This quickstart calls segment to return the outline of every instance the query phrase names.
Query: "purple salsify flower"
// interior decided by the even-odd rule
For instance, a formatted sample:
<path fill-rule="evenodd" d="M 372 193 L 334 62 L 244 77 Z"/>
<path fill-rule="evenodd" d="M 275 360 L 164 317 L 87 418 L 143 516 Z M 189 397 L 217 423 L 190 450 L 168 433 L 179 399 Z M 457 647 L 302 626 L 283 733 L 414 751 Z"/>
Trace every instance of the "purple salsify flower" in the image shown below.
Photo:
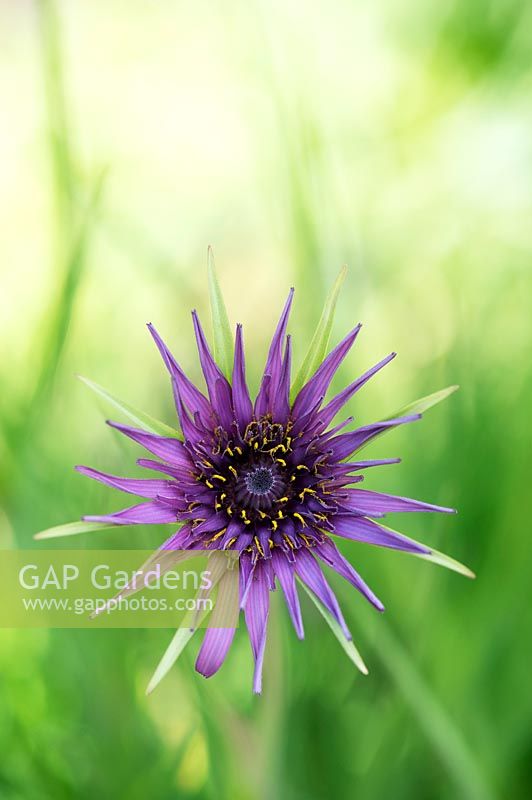
<path fill-rule="evenodd" d="M 352 396 L 396 355 L 391 353 L 326 404 L 324 400 L 334 375 L 354 344 L 361 326 L 357 325 L 330 353 L 291 400 L 291 342 L 287 327 L 293 295 L 291 291 L 273 337 L 257 397 L 253 403 L 246 380 L 242 325 L 237 325 L 231 381 L 222 371 L 212 355 L 196 313 L 192 315 L 199 356 L 207 388 L 207 397 L 188 379 L 152 325 L 148 326 L 170 374 L 183 441 L 112 422 L 108 423 L 160 459 L 140 459 L 141 466 L 161 473 L 164 478 L 129 479 L 112 476 L 86 467 L 77 467 L 80 472 L 122 491 L 142 497 L 147 501 L 109 515 L 85 517 L 87 521 L 117 525 L 181 523 L 181 529 L 165 542 L 162 549 L 229 550 L 238 552 L 241 602 L 255 662 L 253 690 L 260 693 L 269 608 L 269 593 L 280 585 L 298 638 L 303 638 L 303 623 L 295 579 L 305 585 L 322 609 L 349 641 L 351 636 L 335 596 L 321 569 L 325 564 L 347 580 L 380 612 L 385 607 L 337 548 L 333 536 L 408 552 L 443 563 L 446 557 L 378 522 L 387 512 L 430 511 L 453 513 L 453 509 L 359 488 L 364 469 L 400 461 L 396 459 L 355 461 L 352 457 L 371 440 L 386 431 L 419 419 L 420 413 L 411 413 L 344 432 L 345 423 L 329 428 L 335 417 Z M 208 678 L 221 667 L 233 640 L 234 628 L 206 630 L 195 668 Z"/>

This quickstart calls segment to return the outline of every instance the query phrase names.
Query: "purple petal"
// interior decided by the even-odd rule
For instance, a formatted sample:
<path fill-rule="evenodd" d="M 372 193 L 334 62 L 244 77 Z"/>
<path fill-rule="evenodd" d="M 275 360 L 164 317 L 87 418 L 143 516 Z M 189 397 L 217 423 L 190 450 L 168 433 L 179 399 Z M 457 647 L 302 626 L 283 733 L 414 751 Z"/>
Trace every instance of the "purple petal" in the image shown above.
<path fill-rule="evenodd" d="M 290 291 L 282 313 L 272 339 L 263 375 L 263 377 L 255 403 L 255 412 L 257 416 L 261 416 L 271 410 L 272 399 L 276 394 L 281 374 L 282 362 L 282 344 L 285 338 L 288 321 L 294 294 L 293 287 Z"/>
<path fill-rule="evenodd" d="M 168 506 L 154 502 L 145 502 L 108 515 L 83 516 L 84 521 L 101 522 L 110 522 L 116 524 L 128 525 L 133 524 L 161 524 L 175 522 L 177 521 L 177 513 Z"/>
<path fill-rule="evenodd" d="M 200 361 L 207 387 L 211 404 L 224 426 L 230 427 L 232 420 L 231 408 L 232 404 L 231 391 L 230 385 L 215 361 L 208 346 L 205 336 L 197 315 L 196 311 L 192 311 L 192 316 Z"/>
<path fill-rule="evenodd" d="M 351 472 L 356 470 L 365 469 L 377 466 L 386 465 L 396 464 L 401 462 L 401 458 L 391 458 L 387 459 L 377 459 L 355 462 L 348 462 L 343 464 L 342 466 L 350 469 L 347 471 Z"/>
<path fill-rule="evenodd" d="M 253 413 L 253 408 L 246 380 L 245 369 L 245 361 L 242 330 L 242 325 L 238 324 L 236 332 L 235 343 L 234 363 L 232 381 L 233 404 L 236 418 L 242 432 L 252 419 Z"/>
<path fill-rule="evenodd" d="M 207 399 L 185 374 L 153 326 L 150 322 L 147 326 L 159 350 L 172 379 L 176 384 L 183 400 L 192 413 L 199 413 L 204 424 L 208 426 L 212 426 L 213 410 Z"/>
<path fill-rule="evenodd" d="M 424 546 L 414 542 L 407 537 L 386 528 L 371 520 L 347 514 L 336 514 L 333 520 L 334 533 L 346 538 L 375 545 L 413 553 L 420 553 L 427 554 L 431 552 L 430 548 Z"/>
<path fill-rule="evenodd" d="M 351 348 L 356 338 L 361 327 L 359 323 L 334 349 L 327 357 L 306 384 L 300 391 L 295 400 L 293 407 L 293 416 L 297 418 L 307 413 L 319 397 L 324 396 L 337 370 Z"/>
<path fill-rule="evenodd" d="M 329 425 L 338 412 L 361 387 L 376 373 L 391 361 L 396 355 L 396 353 L 391 353 L 352 383 L 328 403 L 320 413 L 319 417 L 325 426 Z"/>
<path fill-rule="evenodd" d="M 244 609 L 245 619 L 249 634 L 255 665 L 253 684 L 253 691 L 261 694 L 262 686 L 262 670 L 266 640 L 269 605 L 269 591 L 267 577 L 263 570 L 261 562 L 257 562 L 251 580 Z"/>
<path fill-rule="evenodd" d="M 380 434 L 388 429 L 392 429 L 400 425 L 415 421 L 421 418 L 421 414 L 417 414 L 391 420 L 383 421 L 362 427 L 352 432 L 340 435 L 330 440 L 329 444 L 331 448 L 331 452 L 332 460 L 341 461 L 349 456 L 363 445 Z"/>
<path fill-rule="evenodd" d="M 285 351 L 282 364 L 280 379 L 276 390 L 270 389 L 271 405 L 274 422 L 286 424 L 290 411 L 290 402 L 291 364 L 291 337 L 287 336 Z"/>
<path fill-rule="evenodd" d="M 384 611 L 384 607 L 382 603 L 363 580 L 330 539 L 326 539 L 325 541 L 314 548 L 321 559 L 325 562 L 360 591 L 367 600 L 380 611 Z"/>
<path fill-rule="evenodd" d="M 76 466 L 75 468 L 79 473 L 124 492 L 137 495 L 143 497 L 154 499 L 159 495 L 177 488 L 175 482 L 165 480 L 147 479 L 132 479 L 115 476 L 84 466 Z"/>
<path fill-rule="evenodd" d="M 296 552 L 295 565 L 295 569 L 300 578 L 317 597 L 321 602 L 334 617 L 340 626 L 346 638 L 350 640 L 352 638 L 341 611 L 336 598 L 325 578 L 317 562 L 310 552 L 306 548 L 302 548 Z"/>
<path fill-rule="evenodd" d="M 274 572 L 278 579 L 284 594 L 289 612 L 298 638 L 304 639 L 304 632 L 300 604 L 295 581 L 295 577 L 293 567 L 288 561 L 285 555 L 280 552 L 278 548 L 274 548 L 272 555 L 272 560 Z"/>
<path fill-rule="evenodd" d="M 208 678 L 217 672 L 222 665 L 228 652 L 234 637 L 235 632 L 235 628 L 208 628 L 205 633 L 201 647 L 196 661 L 195 668 L 198 672 Z"/>
<path fill-rule="evenodd" d="M 342 505 L 350 510 L 353 509 L 367 515 L 371 516 L 375 513 L 381 514 L 391 512 L 413 512 L 417 511 L 422 512 L 430 511 L 446 513 L 456 513 L 454 509 L 440 506 L 408 498 L 366 490 L 358 489 L 348 489 L 348 500 L 342 499 Z"/>
<path fill-rule="evenodd" d="M 137 464 L 145 468 L 167 474 L 181 482 L 191 483 L 195 485 L 195 479 L 194 474 L 191 469 L 187 469 L 182 467 L 172 466 L 149 459 L 141 459 L 143 458 L 137 460 Z"/>
<path fill-rule="evenodd" d="M 178 439 L 163 437 L 111 421 L 106 423 L 116 429 L 159 457 L 166 461 L 187 467 L 191 467 L 191 459 L 184 445 Z"/>

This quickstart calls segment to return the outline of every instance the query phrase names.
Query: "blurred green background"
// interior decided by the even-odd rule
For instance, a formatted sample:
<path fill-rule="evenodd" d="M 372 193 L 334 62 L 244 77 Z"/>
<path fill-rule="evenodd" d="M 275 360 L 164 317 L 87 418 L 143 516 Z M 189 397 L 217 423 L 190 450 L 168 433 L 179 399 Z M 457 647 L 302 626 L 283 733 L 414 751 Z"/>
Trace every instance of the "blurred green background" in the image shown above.
<path fill-rule="evenodd" d="M 207 320 L 206 247 L 213 244 L 232 320 L 245 323 L 250 371 L 256 383 L 271 332 L 289 285 L 298 287 L 291 329 L 301 358 L 320 311 L 324 291 L 344 261 L 351 267 L 332 332 L 336 340 L 359 319 L 366 323 L 355 351 L 337 378 L 337 388 L 393 349 L 400 357 L 350 404 L 358 421 L 368 422 L 445 385 L 459 382 L 461 390 L 417 425 L 391 434 L 372 447 L 373 454 L 404 457 L 402 465 L 368 476 L 369 486 L 458 507 L 459 517 L 396 517 L 391 524 L 461 559 L 479 574 L 475 583 L 408 556 L 350 543 L 343 548 L 388 606 L 381 617 L 339 580 L 333 582 L 371 675 L 358 675 L 315 610 L 305 604 L 306 640 L 298 643 L 275 596 L 262 698 L 252 697 L 250 645 L 242 629 L 222 671 L 208 682 L 193 673 L 194 642 L 152 697 L 144 689 L 172 631 L 0 630 L 0 799 L 5 800 L 224 798 L 246 800 L 356 797 L 360 800 L 529 798 L 532 794 L 530 463 L 532 172 L 530 36 L 532 5 L 516 0 L 445 0 L 434 5 L 415 0 L 293 0 L 143 3 L 138 0 L 1 0 L 0 5 L 0 416 L 0 547 L 32 547 L 32 533 L 47 526 L 120 507 L 122 498 L 72 472 L 77 462 L 127 474 L 139 453 L 102 424 L 104 409 L 73 375 L 84 374 L 154 415 L 173 422 L 169 382 L 143 323 L 153 320 L 192 377 L 199 379 L 188 313 L 195 306 Z M 71 546 L 155 547 L 163 531 L 134 529 L 80 536 Z"/>

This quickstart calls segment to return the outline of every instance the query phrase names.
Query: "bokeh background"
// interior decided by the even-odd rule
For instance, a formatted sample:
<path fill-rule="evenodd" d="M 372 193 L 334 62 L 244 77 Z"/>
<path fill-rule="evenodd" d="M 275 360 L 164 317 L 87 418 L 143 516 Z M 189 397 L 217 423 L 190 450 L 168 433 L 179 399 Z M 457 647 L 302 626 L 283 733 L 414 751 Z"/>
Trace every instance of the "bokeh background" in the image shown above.
<path fill-rule="evenodd" d="M 193 673 L 194 641 L 156 693 L 146 699 L 144 689 L 172 631 L 0 630 L 0 799 L 7 800 L 226 798 L 245 800 L 355 797 L 361 800 L 530 798 L 532 791 L 530 465 L 532 191 L 531 4 L 517 0 L 377 0 L 243 0 L 145 3 L 138 0 L 1 0 L 0 5 L 0 546 L 30 548 L 37 529 L 120 507 L 123 499 L 72 472 L 75 462 L 130 474 L 137 451 L 102 424 L 106 410 L 74 376 L 81 372 L 149 413 L 173 422 L 167 377 L 143 324 L 153 320 L 190 373 L 199 380 L 188 312 L 194 306 L 207 319 L 206 248 L 212 243 L 232 320 L 245 323 L 251 374 L 257 379 L 275 321 L 290 284 L 298 287 L 291 329 L 301 358 L 318 317 L 325 290 L 343 262 L 351 267 L 332 332 L 336 340 L 359 319 L 364 332 L 338 378 L 337 387 L 393 349 L 400 355 L 351 405 L 357 419 L 364 423 L 453 382 L 462 389 L 415 426 L 390 434 L 372 447 L 375 454 L 404 457 L 402 465 L 369 476 L 371 486 L 458 507 L 458 518 L 396 517 L 391 523 L 466 562 L 479 574 L 475 583 L 408 556 L 351 543 L 343 548 L 388 606 L 379 616 L 339 580 L 334 583 L 371 675 L 358 675 L 313 607 L 305 605 L 306 641 L 297 642 L 280 604 L 271 621 L 264 696 L 252 697 L 250 645 L 242 629 L 222 671 L 208 682 Z M 163 531 L 131 529 L 70 539 L 75 547 L 155 547 Z"/>

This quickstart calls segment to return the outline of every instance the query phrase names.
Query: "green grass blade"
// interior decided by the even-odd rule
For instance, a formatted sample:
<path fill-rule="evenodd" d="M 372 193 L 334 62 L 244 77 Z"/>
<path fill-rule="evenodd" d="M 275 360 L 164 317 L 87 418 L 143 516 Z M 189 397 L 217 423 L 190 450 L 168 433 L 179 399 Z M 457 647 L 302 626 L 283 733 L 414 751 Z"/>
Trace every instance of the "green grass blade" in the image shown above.
<path fill-rule="evenodd" d="M 88 532 L 91 532 L 118 527 L 112 523 L 86 522 L 82 520 L 55 526 L 39 532 L 32 537 L 36 540 L 42 540 L 76 535 Z"/>
<path fill-rule="evenodd" d="M 96 393 L 102 397 L 115 407 L 124 413 L 128 418 L 145 431 L 166 437 L 175 438 L 182 440 L 182 437 L 177 430 L 124 402 L 120 400 L 96 383 L 82 376 L 78 376 L 80 380 Z"/>
<path fill-rule="evenodd" d="M 347 266 L 342 266 L 337 278 L 326 299 L 320 319 L 302 364 L 297 374 L 291 389 L 291 401 L 293 401 L 306 381 L 315 371 L 323 360 L 326 354 L 330 338 L 336 305 L 340 290 L 347 273 Z"/>
<path fill-rule="evenodd" d="M 351 640 L 347 640 L 338 623 L 330 613 L 303 582 L 298 581 L 315 605 L 328 624 L 344 651 L 357 668 L 365 675 L 368 675 L 368 670 L 357 648 Z"/>
<path fill-rule="evenodd" d="M 179 657 L 196 631 L 198 629 L 183 628 L 179 628 L 176 632 L 149 682 L 146 690 L 146 694 L 152 693 L 157 686 L 168 673 Z"/>
<path fill-rule="evenodd" d="M 233 338 L 226 308 L 220 287 L 216 271 L 212 248 L 208 247 L 208 279 L 214 342 L 214 358 L 228 380 L 231 381 L 233 362 Z"/>
<path fill-rule="evenodd" d="M 412 414 L 423 413 L 432 407 L 439 403 L 458 390 L 459 385 L 453 385 L 446 388 L 419 399 L 403 407 L 394 413 L 384 418 L 385 421 Z"/>
<path fill-rule="evenodd" d="M 478 762 L 463 734 L 451 717 L 432 688 L 419 671 L 409 654 L 383 619 L 379 619 L 378 629 L 371 624 L 368 615 L 360 614 L 357 622 L 363 629 L 376 656 L 389 674 L 406 704 L 454 782 L 458 790 L 456 795 L 465 800 L 495 800 L 495 795 L 486 780 L 483 768 Z M 348 598 L 349 588 L 341 587 L 340 592 Z"/>

